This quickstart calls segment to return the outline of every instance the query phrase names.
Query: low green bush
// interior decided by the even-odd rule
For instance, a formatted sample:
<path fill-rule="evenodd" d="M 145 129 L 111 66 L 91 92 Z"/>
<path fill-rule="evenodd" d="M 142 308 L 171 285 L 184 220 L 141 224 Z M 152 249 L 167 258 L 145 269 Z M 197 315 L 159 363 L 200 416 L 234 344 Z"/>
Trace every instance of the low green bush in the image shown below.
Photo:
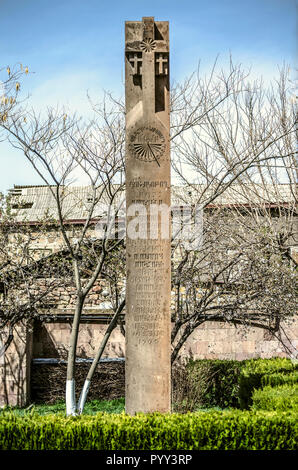
<path fill-rule="evenodd" d="M 207 386 L 202 396 L 202 405 L 211 407 L 216 406 L 221 408 L 236 407 L 238 403 L 239 387 L 239 376 L 242 364 L 238 361 L 234 360 L 201 360 L 189 364 L 190 369 L 193 368 L 197 368 L 197 376 L 202 375 L 205 379 Z"/>
<path fill-rule="evenodd" d="M 298 383 L 298 366 L 287 358 L 280 358 L 262 359 L 254 359 L 241 361 L 231 360 L 215 360 L 211 359 L 195 360 L 190 360 L 185 368 L 181 366 L 173 371 L 173 399 L 174 410 L 180 412 L 195 411 L 199 408 L 206 407 L 204 408 L 217 407 L 222 408 L 239 407 L 243 409 L 248 409 L 252 403 L 252 395 L 255 389 L 258 389 L 268 385 L 276 386 L 277 385 Z"/>
<path fill-rule="evenodd" d="M 290 450 L 296 449 L 297 422 L 293 413 L 285 412 L 245 411 L 236 410 L 219 412 L 204 412 L 164 415 L 157 413 L 147 415 L 141 414 L 133 417 L 123 413 L 119 415 L 103 413 L 99 413 L 94 416 L 84 416 L 68 418 L 53 415 L 39 416 L 35 415 L 19 417 L 12 413 L 1 413 L 0 418 L 0 449 L 5 450 L 156 450 Z"/>
<path fill-rule="evenodd" d="M 252 396 L 255 389 L 263 388 L 261 387 L 267 383 L 269 384 L 271 380 L 270 376 L 272 376 L 272 386 L 274 381 L 282 383 L 283 380 L 285 384 L 287 379 L 281 379 L 281 375 L 286 376 L 287 374 L 291 374 L 290 380 L 296 381 L 297 376 L 292 374 L 298 369 L 298 365 L 289 359 L 287 358 L 273 358 L 269 359 L 254 359 L 245 361 L 239 377 L 239 404 L 242 409 L 248 409 L 252 404 Z M 278 379 L 276 374 L 280 377 Z"/>
<path fill-rule="evenodd" d="M 177 404 L 177 409 L 182 412 L 183 406 L 186 411 L 194 411 L 199 408 L 204 407 L 206 408 L 215 407 L 223 408 L 236 407 L 238 403 L 239 385 L 239 376 L 242 364 L 238 361 L 234 360 L 217 360 L 203 359 L 201 360 L 193 360 L 189 361 L 184 372 L 174 384 L 174 400 L 182 403 L 182 407 Z"/>
<path fill-rule="evenodd" d="M 276 386 L 266 386 L 262 389 L 255 390 L 252 396 L 252 409 L 259 410 L 272 410 L 281 411 L 292 410 L 298 411 L 298 385 L 297 383 L 293 385 L 287 384 Z"/>
<path fill-rule="evenodd" d="M 263 387 L 269 385 L 273 386 L 277 386 L 287 384 L 291 385 L 298 384 L 298 371 L 293 371 L 295 372 L 287 373 L 280 373 L 282 372 L 277 373 L 267 374 L 261 377 L 261 386 Z"/>
<path fill-rule="evenodd" d="M 60 409 L 63 404 L 56 404 L 58 414 L 42 414 L 50 410 L 32 408 L 21 414 L 9 410 L 0 412 L 0 449 L 5 450 L 278 450 L 295 450 L 297 446 L 298 368 L 291 360 L 276 358 L 238 361 L 205 360 L 191 361 L 180 376 L 182 398 L 185 391 L 191 392 L 188 404 L 208 407 L 215 406 L 225 407 L 237 405 L 240 396 L 242 406 L 249 407 L 252 403 L 251 410 L 200 411 L 195 413 L 176 414 L 139 414 L 133 417 L 125 414 L 110 414 L 106 411 L 123 410 L 124 402 L 123 398 L 111 406 L 100 408 L 105 412 L 99 412 L 98 402 L 90 402 L 90 413 L 97 414 L 66 418 Z"/>

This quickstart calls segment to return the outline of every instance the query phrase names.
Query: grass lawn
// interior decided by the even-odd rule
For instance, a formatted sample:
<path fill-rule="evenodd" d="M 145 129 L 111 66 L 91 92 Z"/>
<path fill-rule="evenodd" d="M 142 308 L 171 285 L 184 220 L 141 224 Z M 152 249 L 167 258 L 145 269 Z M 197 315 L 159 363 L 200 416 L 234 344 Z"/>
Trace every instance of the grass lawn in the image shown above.
<path fill-rule="evenodd" d="M 35 413 L 41 415 L 54 414 L 61 415 L 65 415 L 65 401 L 60 401 L 54 404 L 33 404 L 25 408 L 11 407 L 7 407 L 0 409 L 0 413 L 9 410 L 13 412 L 18 416 L 22 416 Z M 99 412 L 116 413 L 121 413 L 125 408 L 125 398 L 120 398 L 118 399 L 104 401 L 94 400 L 86 402 L 84 412 L 83 414 L 94 415 Z"/>
<path fill-rule="evenodd" d="M 52 414 L 61 415 L 61 416 L 65 415 L 65 401 L 60 401 L 54 404 L 32 404 L 29 406 L 24 408 L 12 407 L 7 407 L 0 409 L 0 414 L 4 411 L 11 411 L 19 416 L 23 416 L 33 414 L 43 415 Z M 83 415 L 94 415 L 99 412 L 115 413 L 117 414 L 122 413 L 125 409 L 125 397 L 117 399 L 109 400 L 104 401 L 94 400 L 86 402 Z M 195 411 L 207 412 L 210 411 L 222 411 L 222 409 L 218 407 L 214 407 L 212 408 L 204 408 L 196 409 Z"/>

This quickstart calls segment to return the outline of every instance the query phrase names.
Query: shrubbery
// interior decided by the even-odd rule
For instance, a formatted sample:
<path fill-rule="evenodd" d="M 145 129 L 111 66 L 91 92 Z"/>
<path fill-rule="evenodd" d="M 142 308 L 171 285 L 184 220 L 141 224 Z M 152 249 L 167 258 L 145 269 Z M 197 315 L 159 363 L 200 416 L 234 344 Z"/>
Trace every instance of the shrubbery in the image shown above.
<path fill-rule="evenodd" d="M 264 375 L 261 379 L 261 386 L 263 387 L 267 385 L 276 386 L 286 384 L 297 384 L 298 382 L 298 371 L 293 371 L 295 372 L 287 373 L 273 373 L 268 375 Z"/>
<path fill-rule="evenodd" d="M 238 406 L 239 386 L 239 376 L 242 365 L 241 362 L 234 360 L 190 360 L 186 367 L 181 364 L 176 365 L 173 371 L 173 402 L 174 410 L 181 412 L 194 411 L 199 408 L 205 407 L 206 408 L 214 407 L 225 408 Z"/>
<path fill-rule="evenodd" d="M 190 361 L 185 368 L 180 367 L 175 373 L 176 380 L 174 382 L 174 395 L 175 409 L 180 412 L 193 411 L 201 407 L 221 407 L 219 408 L 239 407 L 243 409 L 248 409 L 252 404 L 252 396 L 255 390 L 268 385 L 274 386 L 286 384 L 293 384 L 298 383 L 298 365 L 293 363 L 290 359 L 284 358 L 272 358 L 270 359 L 254 359 L 242 361 L 228 360 L 200 360 Z"/>
<path fill-rule="evenodd" d="M 256 389 L 253 394 L 252 399 L 252 409 L 259 410 L 259 409 L 266 410 L 284 411 L 289 410 L 298 411 L 298 384 L 291 385 L 287 384 L 273 387 L 271 386 L 266 386 L 262 389 Z"/>
<path fill-rule="evenodd" d="M 197 376 L 197 384 L 205 384 L 205 387 L 202 387 L 201 400 L 201 406 L 212 407 L 216 406 L 221 408 L 236 407 L 238 403 L 239 385 L 239 376 L 241 369 L 241 362 L 234 360 L 202 360 L 198 361 L 190 361 L 188 368 L 190 374 Z"/>
<path fill-rule="evenodd" d="M 270 384 L 272 379 L 272 385 L 277 385 L 293 381 L 292 383 L 297 382 L 297 376 L 294 372 L 298 370 L 298 365 L 289 359 L 285 358 L 273 358 L 269 359 L 256 359 L 245 361 L 240 373 L 239 382 L 239 404 L 242 409 L 248 409 L 252 404 L 252 396 L 255 389 L 258 389 L 265 385 Z"/>
<path fill-rule="evenodd" d="M 259 412 L 234 410 L 222 412 L 199 412 L 195 413 L 162 415 L 157 413 L 146 415 L 140 414 L 134 417 L 123 414 L 117 415 L 100 413 L 95 416 L 82 416 L 75 418 L 67 418 L 51 415 L 45 416 L 17 417 L 11 413 L 3 413 L 0 417 L 0 448 L 7 450 L 21 449 L 26 450 L 174 450 L 258 450 L 295 449 L 295 429 L 297 433 L 297 424 L 294 414 L 289 412 Z"/>
<path fill-rule="evenodd" d="M 223 407 L 239 405 L 252 408 L 248 410 L 201 411 L 193 413 L 177 414 L 139 414 L 133 417 L 125 414 L 110 414 L 100 412 L 93 416 L 81 416 L 73 418 L 51 415 L 41 416 L 32 411 L 21 416 L 11 411 L 3 411 L 0 415 L 0 449 L 61 450 L 201 450 L 275 450 L 280 449 L 293 450 L 297 447 L 298 375 L 298 366 L 288 359 L 274 359 L 238 361 L 203 360 L 190 362 L 186 368 L 182 368 L 176 378 L 175 386 L 184 401 L 181 406 L 184 412 L 187 406 Z"/>

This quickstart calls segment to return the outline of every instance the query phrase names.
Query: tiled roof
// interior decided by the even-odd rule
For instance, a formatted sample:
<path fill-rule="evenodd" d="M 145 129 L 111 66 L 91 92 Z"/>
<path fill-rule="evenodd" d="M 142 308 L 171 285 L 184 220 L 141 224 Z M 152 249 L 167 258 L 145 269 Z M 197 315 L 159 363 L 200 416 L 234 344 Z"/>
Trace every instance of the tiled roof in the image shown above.
<path fill-rule="evenodd" d="M 243 205 L 254 204 L 258 205 L 265 204 L 277 204 L 294 202 L 295 198 L 293 192 L 297 189 L 287 184 L 283 184 L 275 185 L 269 184 L 265 186 L 258 184 L 233 184 L 222 191 L 223 187 L 214 185 L 208 187 L 201 185 L 195 185 L 189 188 L 174 186 L 172 189 L 172 205 L 175 205 L 179 201 L 185 201 L 185 203 L 191 203 L 194 199 L 197 203 L 204 204 L 213 194 L 217 193 L 219 195 L 210 203 L 218 206 L 221 205 Z"/>
<path fill-rule="evenodd" d="M 55 199 L 49 186 L 16 186 L 9 192 L 13 197 L 12 202 L 14 207 L 18 206 L 16 219 L 20 220 L 37 221 L 46 216 L 50 218 L 57 218 L 57 207 Z M 92 196 L 91 187 L 86 186 L 74 187 L 70 186 L 62 189 L 61 197 L 63 214 L 65 220 L 78 220 L 85 219 L 89 212 L 90 203 L 89 200 Z M 51 188 L 55 191 L 55 186 Z"/>
<path fill-rule="evenodd" d="M 223 206 L 255 204 L 282 204 L 293 203 L 294 199 L 293 188 L 288 185 L 266 185 L 266 187 L 260 186 L 256 184 L 243 185 L 233 184 L 211 202 L 212 205 Z M 57 219 L 57 210 L 56 203 L 50 188 L 46 186 L 15 186 L 9 192 L 12 197 L 12 201 L 13 205 L 16 209 L 16 220 L 23 221 L 34 222 L 40 220 L 44 217 L 53 218 Z M 65 220 L 69 220 L 77 221 L 84 220 L 88 214 L 90 205 L 90 198 L 92 198 L 92 188 L 89 186 L 69 186 L 63 188 L 62 200 L 63 214 Z M 195 185 L 191 187 L 172 186 L 172 206 L 179 206 L 189 204 L 198 203 L 203 204 L 214 193 L 215 185 L 208 187 L 201 185 Z M 125 190 L 120 190 L 114 204 L 118 205 L 120 200 L 124 200 Z M 100 202 L 108 204 L 109 200 L 106 192 Z M 56 188 L 52 186 L 52 191 Z"/>

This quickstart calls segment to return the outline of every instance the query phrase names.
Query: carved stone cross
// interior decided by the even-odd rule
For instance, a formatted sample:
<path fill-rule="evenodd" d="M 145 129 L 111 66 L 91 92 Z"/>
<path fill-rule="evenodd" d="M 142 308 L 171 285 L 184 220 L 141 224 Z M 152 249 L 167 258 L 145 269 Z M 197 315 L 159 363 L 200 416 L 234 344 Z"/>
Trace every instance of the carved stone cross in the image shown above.
<path fill-rule="evenodd" d="M 158 75 L 167 75 L 168 73 L 168 56 L 162 53 L 158 53 L 156 56 L 156 62 L 157 66 L 156 73 Z"/>
<path fill-rule="evenodd" d="M 155 22 L 153 17 L 144 17 L 142 21 L 125 23 L 125 68 L 126 72 L 125 85 L 126 109 L 126 222 L 127 229 L 126 240 L 126 312 L 125 319 L 126 341 L 126 412 L 133 415 L 140 410 L 145 413 L 155 411 L 166 412 L 170 411 L 170 369 L 170 328 L 171 265 L 170 260 L 171 247 L 170 230 L 166 231 L 170 221 L 170 171 L 169 108 L 169 22 Z M 129 230 L 135 226 L 139 226 L 139 233 Z M 135 224 L 134 214 L 138 214 L 138 224 Z M 151 218 L 153 211 L 158 214 L 155 219 Z M 134 213 L 134 208 L 137 204 L 138 211 Z"/>
<path fill-rule="evenodd" d="M 132 67 L 131 74 L 134 75 L 141 75 L 142 72 L 141 71 L 142 60 L 141 53 L 139 52 L 132 52 L 127 55 L 129 62 L 130 63 Z"/>

